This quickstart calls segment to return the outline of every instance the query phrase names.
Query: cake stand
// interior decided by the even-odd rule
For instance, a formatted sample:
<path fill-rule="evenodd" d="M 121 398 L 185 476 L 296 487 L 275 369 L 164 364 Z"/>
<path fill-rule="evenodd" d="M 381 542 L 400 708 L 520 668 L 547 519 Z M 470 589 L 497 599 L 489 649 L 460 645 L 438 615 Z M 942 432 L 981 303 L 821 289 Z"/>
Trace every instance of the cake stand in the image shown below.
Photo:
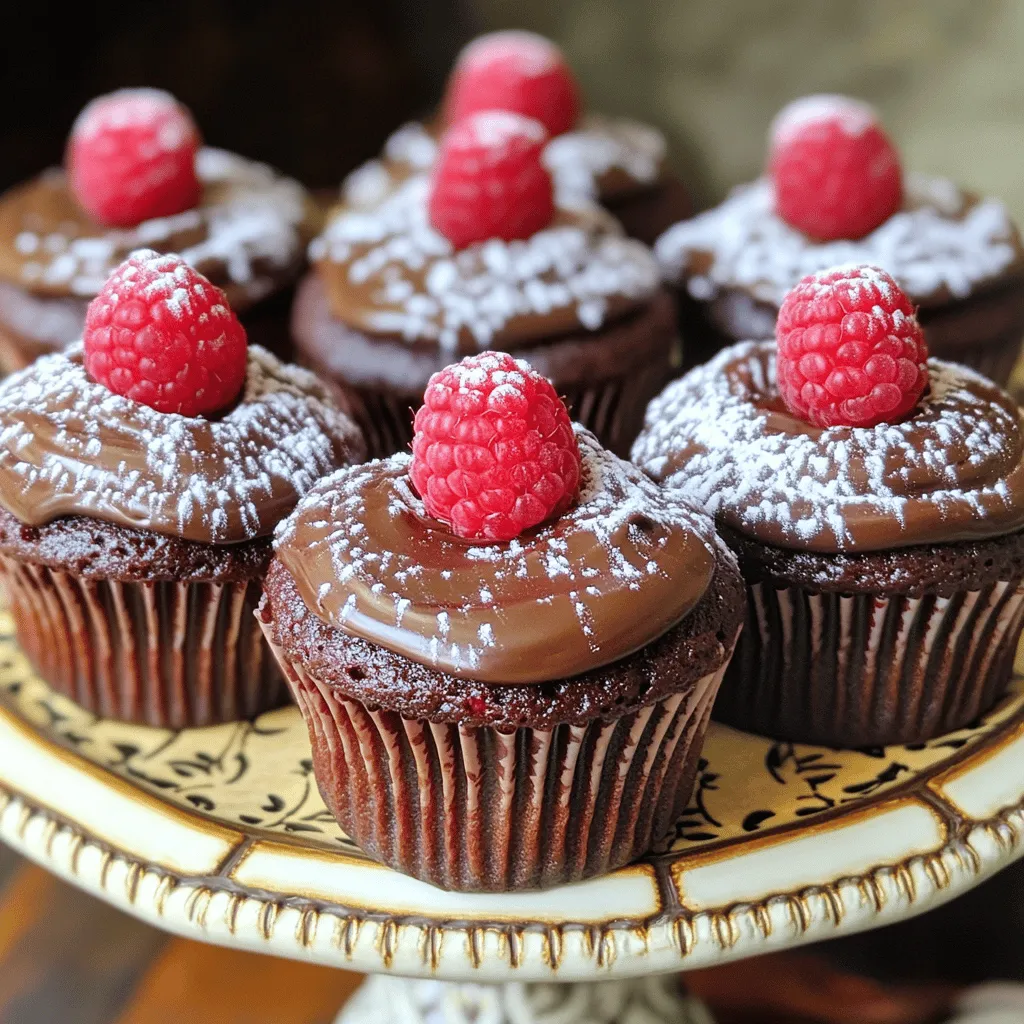
<path fill-rule="evenodd" d="M 972 727 L 921 745 L 849 751 L 780 743 L 713 725 L 706 745 L 692 804 L 660 851 L 604 878 L 549 891 L 502 895 L 447 893 L 390 871 L 366 858 L 339 829 L 316 792 L 305 728 L 297 710 L 289 707 L 248 722 L 177 733 L 98 720 L 52 692 L 34 676 L 10 635 L 10 621 L 0 612 L 0 838 L 59 875 L 156 926 L 203 941 L 373 973 L 340 1020 L 386 1024 L 478 1022 L 482 1024 L 653 1024 L 707 1021 L 704 1010 L 679 992 L 672 973 L 881 925 L 923 911 L 954 897 L 1024 854 L 1024 680 L 1017 680 L 1004 702 Z"/>

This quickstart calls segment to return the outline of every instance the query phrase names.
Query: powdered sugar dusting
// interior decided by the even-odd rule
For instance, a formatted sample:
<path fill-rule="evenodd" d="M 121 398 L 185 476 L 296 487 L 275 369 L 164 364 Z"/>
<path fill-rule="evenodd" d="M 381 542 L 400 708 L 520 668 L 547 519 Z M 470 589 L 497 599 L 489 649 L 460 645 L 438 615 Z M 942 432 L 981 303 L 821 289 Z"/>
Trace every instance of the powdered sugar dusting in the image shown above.
<path fill-rule="evenodd" d="M 915 412 L 902 422 L 869 428 L 837 427 L 818 431 L 780 410 L 775 378 L 774 342 L 745 342 L 722 351 L 715 359 L 670 385 L 649 407 L 645 429 L 633 448 L 633 460 L 658 480 L 681 488 L 731 525 L 769 544 L 826 551 L 869 550 L 1002 534 L 1024 526 L 1024 448 L 1019 410 L 1010 398 L 967 368 L 930 359 L 930 389 Z"/>
<path fill-rule="evenodd" d="M 495 157 L 507 150 L 514 140 L 524 138 L 537 143 L 543 142 L 547 134 L 543 126 L 536 120 L 511 111 L 496 110 L 477 112 L 466 118 L 453 129 L 453 133 L 458 133 L 462 142 L 496 151 Z"/>
<path fill-rule="evenodd" d="M 41 231 L 29 222 L 18 235 L 18 251 L 34 257 L 22 264 L 22 277 L 27 285 L 66 289 L 72 295 L 91 297 L 97 293 L 113 269 L 133 251 L 141 248 L 176 249 L 184 260 L 225 288 L 233 289 L 233 301 L 256 302 L 276 289 L 281 272 L 299 263 L 303 244 L 301 228 L 306 213 L 304 189 L 295 181 L 281 176 L 265 165 L 249 161 L 220 149 L 202 148 L 196 156 L 196 171 L 205 191 L 202 205 L 175 215 L 148 220 L 130 229 L 108 229 L 101 235 L 74 235 L 79 226 L 69 225 L 69 230 Z M 45 180 L 52 187 L 63 187 L 63 177 L 56 173 Z"/>
<path fill-rule="evenodd" d="M 322 235 L 310 246 L 310 258 L 345 265 L 349 289 L 359 294 L 363 312 L 359 326 L 410 341 L 431 340 L 453 354 L 465 343 L 480 350 L 492 347 L 498 334 L 514 321 L 563 312 L 590 331 L 601 328 L 610 308 L 630 308 L 653 294 L 658 286 L 658 269 L 649 251 L 639 243 L 625 238 L 613 220 L 596 206 L 581 202 L 546 229 L 527 239 L 508 242 L 494 239 L 457 251 L 429 222 L 427 208 L 429 179 L 418 175 L 374 209 L 344 211 L 333 218 Z"/>
<path fill-rule="evenodd" d="M 24 522 L 38 524 L 76 513 L 208 543 L 234 543 L 267 534 L 319 478 L 361 451 L 361 441 L 352 422 L 334 406 L 325 388 L 310 373 L 285 365 L 257 346 L 250 347 L 245 387 L 239 403 L 220 419 L 210 420 L 160 412 L 120 396 L 87 378 L 79 344 L 63 352 L 47 356 L 0 384 L 0 502 Z"/>
<path fill-rule="evenodd" d="M 636 468 L 605 451 L 588 431 L 575 427 L 583 462 L 582 491 L 577 504 L 562 517 L 506 544 L 455 542 L 442 523 L 425 527 L 422 537 L 408 523 L 433 523 L 407 480 L 408 454 L 340 471 L 316 486 L 275 533 L 275 549 L 296 578 L 316 581 L 315 595 L 322 595 L 321 582 L 330 584 L 330 597 L 318 597 L 315 610 L 338 627 L 408 653 L 411 645 L 424 663 L 486 680 L 490 660 L 550 639 L 562 630 L 556 646 L 577 649 L 587 664 L 601 664 L 629 652 L 610 648 L 639 627 L 622 619 L 651 617 L 655 637 L 699 600 L 719 558 L 731 559 L 718 540 L 709 517 L 674 492 L 658 488 Z M 395 637 L 400 629 L 416 636 Z"/>
<path fill-rule="evenodd" d="M 1020 259 L 1019 238 L 1004 205 L 990 198 L 974 203 L 949 181 L 912 174 L 905 177 L 905 208 L 859 241 L 814 242 L 776 216 L 771 183 L 765 178 L 738 189 L 720 206 L 671 228 L 656 242 L 655 253 L 667 279 L 684 283 L 693 298 L 707 302 L 724 289 L 745 289 L 759 300 L 776 306 L 802 277 L 837 265 L 874 263 L 890 273 L 915 304 L 945 292 L 956 298 L 966 297 L 978 284 L 994 278 Z"/>
<path fill-rule="evenodd" d="M 817 94 L 796 99 L 784 107 L 775 117 L 770 128 L 770 137 L 773 144 L 787 143 L 793 135 L 810 125 L 827 122 L 838 125 L 843 133 L 852 137 L 859 136 L 879 122 L 874 109 L 868 104 L 846 96 L 831 94 Z"/>
<path fill-rule="evenodd" d="M 126 88 L 96 98 L 88 103 L 79 114 L 73 124 L 71 134 L 78 139 L 91 139 L 111 129 L 122 129 L 131 127 L 150 128 L 164 122 L 168 113 L 184 109 L 169 92 L 153 88 Z M 162 124 L 156 140 L 164 151 L 173 151 L 193 141 L 188 116 L 174 118 Z"/>

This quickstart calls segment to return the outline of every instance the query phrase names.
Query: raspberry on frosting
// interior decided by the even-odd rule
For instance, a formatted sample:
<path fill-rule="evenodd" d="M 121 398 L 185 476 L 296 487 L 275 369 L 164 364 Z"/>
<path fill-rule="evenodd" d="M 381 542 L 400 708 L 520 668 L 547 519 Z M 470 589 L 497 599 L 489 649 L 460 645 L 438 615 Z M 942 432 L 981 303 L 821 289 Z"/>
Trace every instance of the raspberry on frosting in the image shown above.
<path fill-rule="evenodd" d="M 871 232 L 899 210 L 903 200 L 903 183 L 899 155 L 869 105 L 841 96 L 819 95 L 798 99 L 783 109 L 772 124 L 768 173 L 773 183 L 776 209 L 781 219 L 811 237 L 819 240 L 858 239 Z"/>
<path fill-rule="evenodd" d="M 502 109 L 519 113 L 541 122 L 553 137 L 573 128 L 580 114 L 581 102 L 578 85 L 560 49 L 550 40 L 531 32 L 511 30 L 483 35 L 466 46 L 458 58 L 448 89 L 445 105 L 446 120 L 452 124 L 475 112 L 491 109 Z"/>
<path fill-rule="evenodd" d="M 71 188 L 82 207 L 101 225 L 123 227 L 136 225 L 146 220 L 174 215 L 197 205 L 201 190 L 195 164 L 201 138 L 188 110 L 169 94 L 157 89 L 125 89 L 94 99 L 80 113 L 73 126 L 68 146 L 67 164 Z"/>
<path fill-rule="evenodd" d="M 508 354 L 491 352 L 469 357 L 432 375 L 416 417 L 410 477 L 431 515 L 449 524 L 456 536 L 505 542 L 519 536 L 523 531 L 567 510 L 576 496 L 580 478 L 581 456 L 566 408 L 548 380 Z"/>
<path fill-rule="evenodd" d="M 542 164 L 542 153 L 548 137 L 544 127 L 537 121 L 509 111 L 489 110 L 472 113 L 449 130 L 442 139 L 427 206 L 432 224 L 458 249 L 493 238 L 508 240 L 527 238 L 549 225 L 554 217 L 554 187 L 550 173 Z"/>
<path fill-rule="evenodd" d="M 846 426 L 869 427 L 885 422 L 896 422 L 908 414 L 918 402 L 928 382 L 927 353 L 924 335 L 909 299 L 888 273 L 875 267 L 863 266 L 825 271 L 805 277 L 787 295 L 780 309 L 776 328 L 778 389 L 789 410 L 818 427 Z"/>
<path fill-rule="evenodd" d="M 221 411 L 238 396 L 246 376 L 247 336 L 222 291 L 182 260 L 180 256 L 140 249 L 114 271 L 88 308 L 83 335 L 85 365 L 90 377 L 116 393 L 163 412 L 194 416 Z"/>

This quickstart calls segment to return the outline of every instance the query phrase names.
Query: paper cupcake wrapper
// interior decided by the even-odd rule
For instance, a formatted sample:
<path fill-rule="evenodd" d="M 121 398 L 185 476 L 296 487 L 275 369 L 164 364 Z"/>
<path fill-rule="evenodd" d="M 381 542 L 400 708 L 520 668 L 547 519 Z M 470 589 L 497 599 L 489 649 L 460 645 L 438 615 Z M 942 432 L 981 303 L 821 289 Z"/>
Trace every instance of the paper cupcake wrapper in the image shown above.
<path fill-rule="evenodd" d="M 316 679 L 275 647 L 294 697 L 309 726 L 315 774 L 324 800 L 349 836 L 372 857 L 402 872 L 450 890 L 503 891 L 551 886 L 602 874 L 636 859 L 669 833 L 687 806 L 708 721 L 724 669 L 700 679 L 686 698 L 678 694 L 614 721 L 541 729 L 522 727 L 511 731 L 407 719 L 394 712 L 364 705 Z"/>
<path fill-rule="evenodd" d="M 851 747 L 919 742 L 965 726 L 992 707 L 1007 686 L 1024 620 L 1024 587 L 1019 579 L 945 597 L 930 595 L 922 597 L 813 593 L 797 587 L 777 588 L 768 582 L 749 585 L 746 623 L 714 710 L 714 718 L 739 728 L 787 740 Z"/>
<path fill-rule="evenodd" d="M 0 581 L 12 611 L 18 642 L 40 676 L 58 691 L 98 716 L 166 728 L 202 726 L 251 717 L 288 701 L 279 668 L 267 648 L 253 614 L 261 593 L 258 580 L 233 583 L 124 582 L 83 578 L 0 555 Z"/>
<path fill-rule="evenodd" d="M 573 419 L 580 422 L 594 433 L 605 447 L 622 457 L 628 457 L 630 447 L 641 429 L 647 405 L 672 377 L 672 369 L 665 363 L 639 368 L 628 377 L 616 378 L 582 387 L 565 387 L 555 381 L 555 387 L 565 399 Z M 366 439 L 370 458 L 385 458 L 399 451 L 408 451 L 412 440 L 413 411 L 421 402 L 422 395 L 390 395 L 377 391 L 348 387 L 349 393 L 354 396 L 354 416 Z"/>

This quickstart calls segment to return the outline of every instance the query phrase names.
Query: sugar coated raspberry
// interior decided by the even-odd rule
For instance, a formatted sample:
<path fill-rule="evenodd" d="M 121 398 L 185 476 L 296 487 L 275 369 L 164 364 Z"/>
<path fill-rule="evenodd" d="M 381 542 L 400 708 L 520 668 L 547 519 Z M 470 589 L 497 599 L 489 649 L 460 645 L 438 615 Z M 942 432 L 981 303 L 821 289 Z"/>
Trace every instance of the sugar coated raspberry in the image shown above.
<path fill-rule="evenodd" d="M 506 353 L 490 352 L 467 358 L 431 376 L 421 408 L 416 413 L 410 477 L 431 515 L 449 524 L 455 534 L 467 538 L 504 542 L 569 508 L 576 495 L 580 477 L 580 453 L 566 408 L 548 380 Z"/>
<path fill-rule="evenodd" d="M 540 159 L 548 135 L 539 122 L 515 113 L 497 110 L 476 112 L 452 127 L 442 138 L 438 160 L 434 169 L 428 206 L 431 223 L 459 249 L 490 239 L 525 239 L 550 224 L 554 215 L 554 190 L 551 176 Z"/>
<path fill-rule="evenodd" d="M 873 266 L 827 270 L 804 278 L 787 294 L 779 313 L 776 330 L 778 348 L 777 377 L 779 391 L 790 412 L 821 428 L 842 425 L 864 427 L 900 420 L 914 408 L 928 383 L 927 350 L 924 335 L 908 298 L 888 273 Z"/>
<path fill-rule="evenodd" d="M 519 113 L 541 122 L 552 136 L 569 131 L 578 120 L 581 104 L 579 89 L 574 76 L 558 47 L 548 39 L 534 33 L 522 31 L 501 31 L 481 36 L 464 48 L 455 65 L 445 103 L 446 120 L 451 124 L 479 110 L 503 109 Z"/>
<path fill-rule="evenodd" d="M 880 125 L 874 110 L 868 105 L 845 97 L 824 95 L 806 97 L 790 104 L 777 115 L 772 127 L 768 170 L 773 182 L 777 213 L 789 224 L 813 238 L 823 240 L 860 238 L 874 230 L 900 209 L 903 197 L 902 174 L 898 152 Z"/>
<path fill-rule="evenodd" d="M 92 378 L 119 394 L 163 412 L 195 416 L 219 411 L 229 405 L 240 393 L 246 376 L 247 349 L 246 332 L 231 309 L 223 292 L 177 256 L 140 249 L 114 271 L 88 308 L 83 335 L 85 367 Z"/>
<path fill-rule="evenodd" d="M 82 111 L 73 125 L 67 152 L 67 165 L 71 187 L 81 206 L 100 224 L 110 226 L 132 226 L 149 219 L 172 215 L 196 206 L 201 192 L 194 162 L 201 138 L 188 110 L 168 93 L 153 89 L 125 89 L 94 99 Z"/>

